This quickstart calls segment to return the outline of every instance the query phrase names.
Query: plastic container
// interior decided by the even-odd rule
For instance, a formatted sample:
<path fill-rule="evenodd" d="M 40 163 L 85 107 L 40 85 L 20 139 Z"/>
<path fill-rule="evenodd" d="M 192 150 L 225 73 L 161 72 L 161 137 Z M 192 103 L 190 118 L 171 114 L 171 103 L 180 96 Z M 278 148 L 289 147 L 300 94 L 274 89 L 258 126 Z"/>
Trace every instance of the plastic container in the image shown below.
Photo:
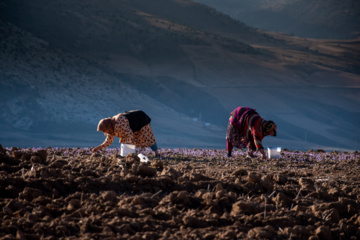
<path fill-rule="evenodd" d="M 144 155 L 141 153 L 137 155 L 140 159 L 140 162 L 145 162 L 145 163 L 149 162 L 149 161 L 148 157 Z"/>
<path fill-rule="evenodd" d="M 120 155 L 123 156 L 127 156 L 128 154 L 135 153 L 136 147 L 135 145 L 129 144 L 121 144 L 121 150 Z"/>
<path fill-rule="evenodd" d="M 267 149 L 267 153 L 268 159 L 278 159 L 280 158 L 281 148 L 282 147 L 275 147 L 273 148 L 269 148 Z"/>

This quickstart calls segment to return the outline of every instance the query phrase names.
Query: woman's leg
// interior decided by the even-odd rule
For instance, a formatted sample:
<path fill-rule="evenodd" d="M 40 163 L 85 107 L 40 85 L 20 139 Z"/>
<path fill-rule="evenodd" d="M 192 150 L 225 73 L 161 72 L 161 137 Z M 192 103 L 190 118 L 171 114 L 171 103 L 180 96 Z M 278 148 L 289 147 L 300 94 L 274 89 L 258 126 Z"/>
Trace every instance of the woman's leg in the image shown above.
<path fill-rule="evenodd" d="M 231 155 L 233 147 L 232 144 L 229 139 L 225 139 L 227 140 L 227 153 L 228 151 L 227 156 L 230 157 L 232 156 L 232 153 Z"/>
<path fill-rule="evenodd" d="M 159 154 L 158 146 L 157 145 L 152 129 L 150 124 L 147 124 L 138 131 L 134 133 L 134 135 L 135 139 L 139 146 L 149 147 L 154 151 L 156 156 L 160 155 Z"/>

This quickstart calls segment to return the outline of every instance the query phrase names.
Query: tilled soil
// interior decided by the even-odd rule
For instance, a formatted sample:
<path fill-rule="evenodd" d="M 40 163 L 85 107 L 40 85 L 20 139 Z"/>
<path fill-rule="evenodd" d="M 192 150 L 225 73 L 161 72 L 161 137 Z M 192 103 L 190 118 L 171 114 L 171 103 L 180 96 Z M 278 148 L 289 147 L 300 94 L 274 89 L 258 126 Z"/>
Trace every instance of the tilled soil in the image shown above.
<path fill-rule="evenodd" d="M 223 150 L 187 150 L 186 153 L 168 149 L 161 149 L 163 158 L 159 160 L 150 156 L 150 162 L 142 163 L 135 154 L 123 158 L 116 153 L 103 151 L 99 154 L 91 154 L 88 149 L 73 148 L 21 149 L 17 148 L 5 149 L 0 147 L 0 239 L 260 239 L 360 239 L 360 156 L 358 152 L 348 153 L 313 151 L 305 152 L 283 151 L 280 159 L 262 161 L 259 157 L 247 158 L 241 151 L 235 152 L 234 157 L 226 158 Z"/>

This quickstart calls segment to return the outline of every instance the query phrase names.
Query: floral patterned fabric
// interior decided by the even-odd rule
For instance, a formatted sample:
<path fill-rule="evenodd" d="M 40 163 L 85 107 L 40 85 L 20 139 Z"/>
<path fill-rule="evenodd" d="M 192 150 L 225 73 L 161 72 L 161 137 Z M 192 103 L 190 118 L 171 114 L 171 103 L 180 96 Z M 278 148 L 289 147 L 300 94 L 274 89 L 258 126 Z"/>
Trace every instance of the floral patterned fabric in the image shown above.
<path fill-rule="evenodd" d="M 149 147 L 155 144 L 156 142 L 152 129 L 150 124 L 148 124 L 143 127 L 138 131 L 134 132 L 131 130 L 130 125 L 128 119 L 124 116 L 120 115 L 117 117 L 117 121 L 114 127 L 114 135 L 108 134 L 104 142 L 100 145 L 102 149 L 106 148 L 112 144 L 115 136 L 120 138 L 119 142 L 121 143 L 128 144 L 132 144 L 137 146 L 135 147 Z"/>

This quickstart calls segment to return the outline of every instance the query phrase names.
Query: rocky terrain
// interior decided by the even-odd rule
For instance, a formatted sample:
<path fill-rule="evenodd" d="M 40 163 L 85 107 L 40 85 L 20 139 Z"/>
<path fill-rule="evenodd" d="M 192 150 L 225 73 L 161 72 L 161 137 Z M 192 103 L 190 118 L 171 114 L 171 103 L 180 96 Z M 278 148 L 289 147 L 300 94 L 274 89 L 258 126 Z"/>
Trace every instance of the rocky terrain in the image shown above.
<path fill-rule="evenodd" d="M 360 239 L 360 182 L 359 178 L 360 154 L 356 152 L 326 152 L 322 150 L 312 150 L 304 152 L 283 150 L 280 159 L 262 160 L 257 157 L 248 159 L 245 153 L 239 150 L 234 152 L 233 157 L 227 159 L 225 150 L 203 149 L 161 149 L 161 159 L 152 157 L 149 149 L 141 151 L 150 158 L 150 162 L 142 162 L 135 154 L 121 157 L 117 148 L 104 150 L 98 154 L 92 154 L 89 148 L 4 148 L 0 147 L 0 239 L 216 239 Z"/>

